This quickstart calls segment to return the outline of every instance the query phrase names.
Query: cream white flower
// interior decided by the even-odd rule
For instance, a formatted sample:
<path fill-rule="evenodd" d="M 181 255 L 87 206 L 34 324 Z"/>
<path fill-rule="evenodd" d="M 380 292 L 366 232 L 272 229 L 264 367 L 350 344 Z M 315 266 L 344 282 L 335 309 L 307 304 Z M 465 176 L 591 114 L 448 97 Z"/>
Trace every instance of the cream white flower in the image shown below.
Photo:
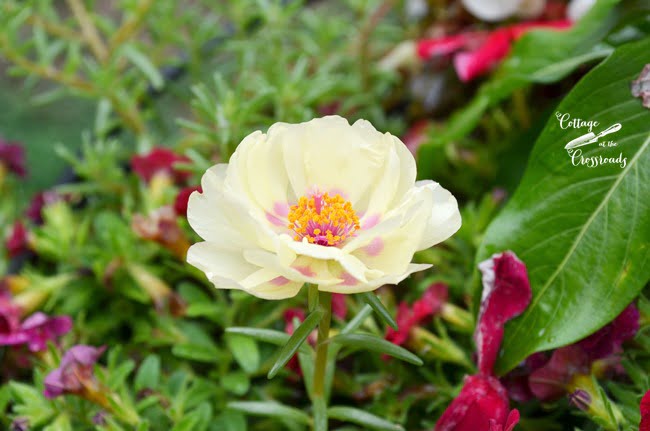
<path fill-rule="evenodd" d="M 210 281 L 218 288 L 240 289 L 262 298 L 279 299 L 295 296 L 304 283 L 318 284 L 320 290 L 341 293 L 355 293 L 373 290 L 384 284 L 396 284 L 414 272 L 426 269 L 431 265 L 410 264 L 414 253 L 445 240 L 459 229 L 461 221 L 456 200 L 449 192 L 433 181 L 415 181 L 416 173 L 415 161 L 406 146 L 396 137 L 378 132 L 368 121 L 360 120 L 350 126 L 345 118 L 330 116 L 299 124 L 275 123 L 266 134 L 254 132 L 243 140 L 227 164 L 219 164 L 209 169 L 202 178 L 202 193 L 194 192 L 188 202 L 188 219 L 191 226 L 205 241 L 193 245 L 188 252 L 187 261 L 204 272 Z"/>
<path fill-rule="evenodd" d="M 546 5 L 546 0 L 461 0 L 464 7 L 471 13 L 478 18 L 490 22 L 500 21 L 511 17 L 515 15 L 522 18 L 534 18 L 542 14 Z M 570 20 L 577 21 L 590 10 L 596 0 L 570 0 L 567 10 L 567 15 Z"/>

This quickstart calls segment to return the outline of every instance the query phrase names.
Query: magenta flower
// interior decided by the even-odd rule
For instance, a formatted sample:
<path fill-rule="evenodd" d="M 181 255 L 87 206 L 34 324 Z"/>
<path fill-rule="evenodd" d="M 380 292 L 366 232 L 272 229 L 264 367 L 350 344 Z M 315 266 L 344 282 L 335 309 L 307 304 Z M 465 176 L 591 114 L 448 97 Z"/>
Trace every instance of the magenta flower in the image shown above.
<path fill-rule="evenodd" d="M 413 328 L 420 325 L 426 320 L 439 313 L 448 298 L 448 287 L 442 283 L 433 283 L 425 292 L 420 299 L 416 300 L 411 307 L 405 302 L 401 302 L 397 311 L 396 322 L 398 326 L 398 330 L 388 327 L 385 339 L 399 345 L 405 344 L 408 339 Z"/>
<path fill-rule="evenodd" d="M 617 354 L 622 350 L 622 343 L 634 337 L 639 327 L 639 312 L 634 304 L 630 304 L 616 319 L 590 336 L 576 343 L 556 349 L 552 354 L 548 362 L 531 373 L 529 379 L 529 387 L 534 396 L 543 401 L 553 401 L 565 395 L 567 387 L 573 376 L 579 374 L 588 374 L 594 361 L 608 358 L 615 359 Z"/>
<path fill-rule="evenodd" d="M 522 313 L 530 302 L 532 295 L 525 265 L 510 251 L 495 255 L 479 265 L 483 278 L 483 293 L 475 335 L 478 352 L 479 374 L 466 377 L 463 387 L 459 395 L 447 408 L 436 424 L 435 431 L 511 431 L 519 421 L 519 412 L 515 410 L 510 411 L 506 389 L 493 374 L 493 367 L 500 349 L 503 335 L 503 326 L 509 320 Z"/>
<path fill-rule="evenodd" d="M 46 350 L 48 341 L 54 340 L 72 330 L 72 319 L 68 316 L 64 316 L 50 317 L 41 312 L 36 312 L 22 322 L 20 331 L 27 335 L 27 343 L 29 350 L 33 352 Z"/>
<path fill-rule="evenodd" d="M 650 431 L 650 390 L 645 393 L 640 403 L 640 407 L 641 419 L 639 429 L 639 431 Z"/>
<path fill-rule="evenodd" d="M 96 348 L 92 346 L 84 345 L 77 345 L 72 347 L 64 354 L 59 367 L 48 374 L 45 378 L 44 382 L 45 386 L 44 395 L 49 399 L 65 394 L 73 394 L 82 395 L 87 392 L 96 392 L 97 383 L 94 376 L 93 366 L 106 349 L 106 346 Z"/>
<path fill-rule="evenodd" d="M 0 295 L 0 346 L 12 346 L 26 344 L 31 352 L 41 351 L 47 349 L 47 342 L 54 340 L 68 332 L 72 327 L 72 321 L 69 316 L 50 317 L 40 312 L 35 313 L 20 323 L 21 308 L 12 303 L 8 293 Z"/>
<path fill-rule="evenodd" d="M 466 82 L 476 78 L 487 73 L 507 56 L 513 43 L 528 31 L 542 28 L 562 30 L 571 26 L 571 21 L 565 20 L 527 22 L 499 28 L 490 32 L 481 32 L 471 31 L 449 36 L 430 39 L 423 39 L 417 43 L 417 53 L 420 58 L 426 60 L 436 56 L 453 55 L 453 61 L 455 69 L 461 81 Z"/>
<path fill-rule="evenodd" d="M 187 157 L 178 155 L 167 148 L 158 147 L 153 149 L 150 153 L 141 156 L 136 154 L 131 160 L 131 166 L 134 172 L 142 179 L 147 182 L 151 181 L 155 174 L 164 173 L 174 178 L 176 182 L 180 183 L 186 180 L 190 174 L 189 172 L 180 170 L 173 166 L 178 162 L 187 162 L 191 161 Z"/>
<path fill-rule="evenodd" d="M 9 171 L 21 177 L 25 177 L 27 173 L 25 166 L 25 156 L 23 147 L 17 143 L 7 142 L 0 139 L 0 165 L 2 165 Z"/>
<path fill-rule="evenodd" d="M 7 239 L 5 244 L 9 257 L 11 258 L 15 257 L 24 252 L 28 250 L 28 233 L 24 225 L 19 221 L 15 222 Z"/>
<path fill-rule="evenodd" d="M 12 303 L 8 294 L 3 294 L 0 298 L 0 346 L 22 344 L 28 341 L 26 334 L 20 331 L 20 317 L 21 311 L 19 307 Z"/>

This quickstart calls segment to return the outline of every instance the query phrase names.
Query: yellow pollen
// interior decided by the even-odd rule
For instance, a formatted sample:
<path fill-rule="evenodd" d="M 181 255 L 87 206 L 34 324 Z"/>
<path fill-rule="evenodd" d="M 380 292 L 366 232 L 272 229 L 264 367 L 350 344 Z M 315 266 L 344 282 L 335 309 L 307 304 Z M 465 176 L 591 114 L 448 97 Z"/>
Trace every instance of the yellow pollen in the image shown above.
<path fill-rule="evenodd" d="M 331 196 L 326 192 L 322 195 L 304 196 L 300 197 L 296 205 L 292 205 L 287 218 L 289 222 L 288 228 L 297 234 L 293 237 L 298 242 L 306 238 L 309 243 L 328 246 L 334 246 L 354 235 L 355 231 L 360 228 L 359 220 L 351 204 L 338 194 Z"/>

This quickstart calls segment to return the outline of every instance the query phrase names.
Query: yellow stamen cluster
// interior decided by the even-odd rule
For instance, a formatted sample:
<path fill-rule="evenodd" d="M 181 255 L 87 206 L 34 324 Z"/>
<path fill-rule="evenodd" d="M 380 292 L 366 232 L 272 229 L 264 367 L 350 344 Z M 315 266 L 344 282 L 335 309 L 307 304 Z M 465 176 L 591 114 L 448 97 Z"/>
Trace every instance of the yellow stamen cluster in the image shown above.
<path fill-rule="evenodd" d="M 294 239 L 300 242 L 304 237 L 311 243 L 329 246 L 336 245 L 352 235 L 359 227 L 359 220 L 350 202 L 345 200 L 338 194 L 331 196 L 327 193 L 308 197 L 302 196 L 296 205 L 291 206 L 288 216 L 288 228 L 296 233 Z"/>

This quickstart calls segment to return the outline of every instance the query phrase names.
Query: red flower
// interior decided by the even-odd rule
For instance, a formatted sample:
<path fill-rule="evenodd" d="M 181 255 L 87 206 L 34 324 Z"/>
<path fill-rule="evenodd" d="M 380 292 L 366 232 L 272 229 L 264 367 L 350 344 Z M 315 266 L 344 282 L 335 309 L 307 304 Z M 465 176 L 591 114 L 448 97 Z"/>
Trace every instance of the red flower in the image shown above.
<path fill-rule="evenodd" d="M 0 164 L 5 166 L 9 171 L 21 177 L 25 177 L 27 174 L 25 166 L 25 156 L 23 147 L 16 143 L 7 142 L 0 139 Z"/>
<path fill-rule="evenodd" d="M 388 327 L 385 338 L 397 345 L 403 345 L 408 339 L 412 328 L 419 325 L 427 319 L 439 313 L 442 307 L 446 302 L 448 298 L 448 287 L 442 283 L 434 283 L 425 292 L 420 299 L 416 300 L 410 308 L 406 302 L 400 303 L 397 311 L 396 322 L 398 326 L 398 330 Z"/>
<path fill-rule="evenodd" d="M 28 249 L 27 231 L 25 227 L 21 222 L 16 221 L 13 226 L 10 234 L 6 242 L 6 247 L 8 252 L 8 256 L 12 258 L 17 256 Z"/>
<path fill-rule="evenodd" d="M 490 259 L 481 263 L 478 268 L 482 271 L 483 289 L 483 297 L 479 313 L 477 329 L 474 335 L 478 351 L 478 362 L 480 374 L 492 374 L 493 366 L 501 346 L 505 323 L 523 312 L 528 305 L 532 297 L 526 266 L 518 259 L 514 253 L 508 251 L 494 256 Z"/>
<path fill-rule="evenodd" d="M 640 404 L 641 420 L 639 428 L 639 431 L 650 431 L 650 389 L 643 397 Z"/>
<path fill-rule="evenodd" d="M 560 348 L 554 351 L 549 361 L 544 365 L 531 373 L 529 379 L 529 386 L 534 396 L 543 401 L 551 401 L 559 399 L 566 393 L 566 388 L 574 375 L 579 374 L 588 374 L 591 366 L 594 361 L 614 355 L 620 351 L 624 342 L 634 337 L 639 327 L 639 312 L 634 304 L 630 304 L 616 319 L 595 333 L 579 342 Z"/>
<path fill-rule="evenodd" d="M 506 392 L 497 379 L 491 376 L 476 375 L 466 377 L 461 392 L 447 408 L 436 424 L 435 431 L 511 431 L 519 420 L 519 412 L 515 410 L 510 411 L 508 399 Z"/>
<path fill-rule="evenodd" d="M 142 156 L 138 155 L 134 156 L 131 160 L 131 166 L 134 172 L 145 181 L 149 183 L 156 173 L 165 173 L 173 177 L 176 182 L 180 183 L 184 181 L 189 177 L 190 173 L 186 171 L 181 171 L 173 167 L 176 162 L 187 162 L 191 161 L 187 157 L 178 155 L 169 149 L 157 147 L 147 154 Z"/>
<path fill-rule="evenodd" d="M 483 293 L 475 336 L 478 352 L 479 374 L 467 377 L 459 395 L 447 408 L 436 424 L 435 431 L 511 431 L 519 421 L 519 412 L 515 410 L 510 411 L 506 389 L 493 374 L 493 366 L 501 346 L 504 323 L 523 312 L 530 302 L 532 295 L 525 265 L 511 252 L 507 251 L 479 264 L 483 280 Z"/>
<path fill-rule="evenodd" d="M 460 79 L 465 82 L 487 73 L 497 64 L 508 55 L 512 43 L 530 30 L 545 28 L 558 30 L 568 28 L 572 23 L 567 20 L 528 22 L 500 28 L 488 33 L 482 32 L 467 32 L 456 35 L 418 41 L 417 52 L 422 59 L 428 59 L 434 56 L 451 54 L 456 53 L 453 60 L 456 71 Z"/>
<path fill-rule="evenodd" d="M 202 189 L 200 185 L 198 186 L 194 186 L 186 187 L 180 190 L 176 197 L 175 201 L 174 206 L 175 213 L 179 216 L 187 217 L 187 211 L 188 201 L 191 194 L 195 191 L 202 193 Z"/>

